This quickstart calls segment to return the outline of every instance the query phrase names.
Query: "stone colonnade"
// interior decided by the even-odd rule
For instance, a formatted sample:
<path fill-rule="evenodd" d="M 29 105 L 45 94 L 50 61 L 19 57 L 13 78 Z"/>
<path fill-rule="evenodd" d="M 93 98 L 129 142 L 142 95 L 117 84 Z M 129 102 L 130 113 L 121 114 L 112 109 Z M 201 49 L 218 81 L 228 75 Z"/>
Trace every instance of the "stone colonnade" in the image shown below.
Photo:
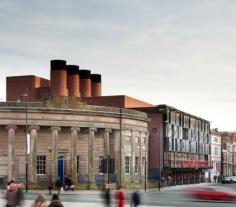
<path fill-rule="evenodd" d="M 109 147 L 110 134 L 113 133 L 114 141 L 114 149 L 115 169 L 115 173 L 117 178 L 117 182 L 122 185 L 125 181 L 125 158 L 126 154 L 125 147 L 125 137 L 122 132 L 118 129 L 103 128 L 103 135 L 104 159 L 110 154 Z M 143 183 L 145 179 L 142 164 L 142 159 L 144 155 L 146 160 L 147 158 L 147 152 L 148 148 L 147 143 L 148 136 L 146 131 L 139 131 L 139 135 L 137 143 L 135 142 L 134 131 L 131 130 L 131 158 L 130 173 L 131 183 L 135 183 L 135 168 L 134 164 L 135 160 L 135 156 L 139 156 L 139 183 Z M 36 167 L 37 157 L 37 150 L 38 134 L 41 126 L 29 126 L 30 142 L 30 150 L 28 163 L 29 167 L 29 181 L 32 183 L 37 183 L 37 171 Z M 70 156 L 71 168 L 71 177 L 74 182 L 78 183 L 77 164 L 77 158 L 76 160 L 78 154 L 77 150 L 78 140 L 80 136 L 81 127 L 72 126 L 70 129 L 70 140 L 71 152 Z M 93 127 L 86 127 L 88 130 L 88 161 L 87 165 L 88 169 L 88 188 L 90 189 L 94 187 L 95 181 L 94 156 L 94 144 L 95 134 L 98 129 Z M 15 152 L 16 134 L 17 126 L 10 125 L 5 128 L 8 130 L 8 180 L 15 179 L 16 177 L 14 158 L 15 158 Z M 55 126 L 51 126 L 51 137 L 52 141 L 51 150 L 51 176 L 54 182 L 57 177 L 59 136 L 60 130 L 61 132 L 61 127 Z M 138 144 L 139 152 L 135 152 L 135 145 Z M 143 136 L 146 140 L 144 143 L 142 140 Z M 143 147 L 145 147 L 145 155 L 143 151 Z M 105 180 L 107 181 L 108 178 L 106 174 Z"/>

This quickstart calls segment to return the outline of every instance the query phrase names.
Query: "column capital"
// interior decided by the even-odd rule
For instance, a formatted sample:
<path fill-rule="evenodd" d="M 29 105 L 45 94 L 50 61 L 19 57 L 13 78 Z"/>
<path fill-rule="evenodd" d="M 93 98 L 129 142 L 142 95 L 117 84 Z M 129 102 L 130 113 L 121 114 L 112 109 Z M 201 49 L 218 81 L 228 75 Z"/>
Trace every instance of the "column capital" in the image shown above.
<path fill-rule="evenodd" d="M 16 130 L 17 128 L 17 126 L 15 125 L 7 125 L 6 128 L 8 130 L 12 129 Z"/>
<path fill-rule="evenodd" d="M 111 133 L 113 131 L 109 128 L 105 128 L 104 131 L 105 132 Z"/>
<path fill-rule="evenodd" d="M 73 126 L 69 129 L 72 131 L 80 132 L 80 127 Z"/>
<path fill-rule="evenodd" d="M 29 125 L 29 130 L 34 130 L 32 129 L 39 130 L 40 128 L 40 126 L 32 125 L 30 127 Z"/>
<path fill-rule="evenodd" d="M 61 127 L 57 126 L 51 126 L 50 128 L 53 132 L 55 130 L 60 131 L 61 129 Z"/>
<path fill-rule="evenodd" d="M 90 130 L 88 131 L 97 132 L 97 128 L 92 127 L 88 129 Z"/>

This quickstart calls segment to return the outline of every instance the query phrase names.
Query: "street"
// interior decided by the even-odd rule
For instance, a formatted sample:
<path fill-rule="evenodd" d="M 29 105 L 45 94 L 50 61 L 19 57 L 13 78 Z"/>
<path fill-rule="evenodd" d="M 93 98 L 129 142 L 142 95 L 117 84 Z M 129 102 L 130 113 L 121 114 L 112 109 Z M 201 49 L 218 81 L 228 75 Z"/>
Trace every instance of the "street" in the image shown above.
<path fill-rule="evenodd" d="M 147 192 L 141 192 L 142 206 L 160 206 L 191 207 L 211 207 L 215 206 L 219 207 L 223 207 L 227 206 L 228 207 L 235 206 L 236 202 L 221 202 L 207 201 L 195 200 L 188 198 L 184 196 L 184 192 L 191 188 L 199 188 L 199 186 L 194 185 L 189 185 L 189 186 L 181 188 L 181 186 L 166 188 L 160 192 L 156 190 L 151 191 Z M 79 206 L 90 207 L 94 206 L 99 207 L 103 206 L 101 195 L 97 192 L 93 192 L 85 191 L 83 192 L 74 192 L 70 194 L 62 194 L 60 197 L 65 207 L 74 206 Z M 36 193 L 29 192 L 26 196 L 26 206 L 29 207 L 36 196 Z M 216 186 L 214 185 L 220 186 L 234 188 L 232 189 L 236 190 L 236 184 L 207 184 L 207 186 Z M 130 206 L 129 197 L 127 194 L 126 207 Z M 47 193 L 49 192 L 45 191 L 44 192 L 46 195 L 48 203 L 51 197 Z M 112 206 L 115 206 L 115 200 L 113 196 L 112 202 Z M 3 195 L 0 201 L 3 205 Z"/>

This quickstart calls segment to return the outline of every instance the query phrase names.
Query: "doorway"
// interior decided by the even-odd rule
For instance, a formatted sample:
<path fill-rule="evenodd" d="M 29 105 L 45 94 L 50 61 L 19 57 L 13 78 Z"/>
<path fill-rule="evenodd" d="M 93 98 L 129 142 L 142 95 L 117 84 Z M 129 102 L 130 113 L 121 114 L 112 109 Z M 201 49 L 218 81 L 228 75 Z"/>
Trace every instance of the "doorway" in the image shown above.
<path fill-rule="evenodd" d="M 58 177 L 60 177 L 60 179 L 64 187 L 64 156 L 59 156 L 58 159 Z"/>

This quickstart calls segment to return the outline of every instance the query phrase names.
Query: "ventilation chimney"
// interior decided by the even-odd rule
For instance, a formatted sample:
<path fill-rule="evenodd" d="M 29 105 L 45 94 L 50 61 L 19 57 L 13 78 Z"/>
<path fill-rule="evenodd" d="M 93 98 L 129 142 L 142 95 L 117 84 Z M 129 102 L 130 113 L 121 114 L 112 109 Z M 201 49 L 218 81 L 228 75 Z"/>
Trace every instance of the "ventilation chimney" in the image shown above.
<path fill-rule="evenodd" d="M 90 79 L 91 77 L 90 70 L 79 70 L 80 82 L 80 91 L 81 97 L 91 97 L 91 79 Z"/>
<path fill-rule="evenodd" d="M 91 83 L 92 81 L 91 86 L 92 87 L 91 92 L 93 97 L 98 96 L 102 96 L 102 88 L 101 79 L 101 75 L 99 74 L 92 74 L 91 77 Z"/>
<path fill-rule="evenodd" d="M 79 71 L 79 66 L 77 65 L 68 65 L 66 66 L 67 74 L 67 84 L 68 92 L 68 96 L 73 97 L 80 97 L 80 93 L 79 89 L 80 85 L 79 74 L 78 75 Z"/>
<path fill-rule="evenodd" d="M 66 65 L 66 61 L 64 60 L 51 60 L 51 75 L 50 73 L 51 79 L 51 95 L 54 96 L 68 96 L 67 85 L 67 78 Z"/>

